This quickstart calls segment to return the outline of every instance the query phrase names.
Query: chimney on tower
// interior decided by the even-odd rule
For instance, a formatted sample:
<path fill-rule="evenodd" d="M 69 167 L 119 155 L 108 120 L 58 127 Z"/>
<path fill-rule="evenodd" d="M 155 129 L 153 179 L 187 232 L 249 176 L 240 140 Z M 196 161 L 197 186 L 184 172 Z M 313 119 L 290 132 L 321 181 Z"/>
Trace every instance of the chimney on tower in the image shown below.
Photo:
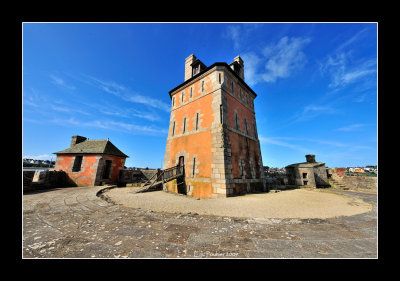
<path fill-rule="evenodd" d="M 234 62 L 231 63 L 230 66 L 239 76 L 240 77 L 244 80 L 244 63 L 241 57 L 239 56 L 238 56 L 234 58 Z"/>

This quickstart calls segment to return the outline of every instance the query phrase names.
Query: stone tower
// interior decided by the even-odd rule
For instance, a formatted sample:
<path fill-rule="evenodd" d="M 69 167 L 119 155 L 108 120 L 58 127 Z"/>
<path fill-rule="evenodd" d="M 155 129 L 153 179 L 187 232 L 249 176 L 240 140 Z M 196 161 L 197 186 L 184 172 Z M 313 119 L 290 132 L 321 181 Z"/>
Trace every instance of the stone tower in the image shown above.
<path fill-rule="evenodd" d="M 263 167 L 254 109 L 254 100 L 257 95 L 244 81 L 244 62 L 238 55 L 230 65 L 224 62 L 217 62 L 208 67 L 192 54 L 185 61 L 185 81 L 170 91 L 171 103 L 171 114 L 164 161 L 164 169 L 176 166 L 181 160 L 185 166 L 185 175 L 182 179 L 174 180 L 165 184 L 163 189 L 199 198 L 224 197 L 243 194 L 249 192 L 266 190 Z"/>

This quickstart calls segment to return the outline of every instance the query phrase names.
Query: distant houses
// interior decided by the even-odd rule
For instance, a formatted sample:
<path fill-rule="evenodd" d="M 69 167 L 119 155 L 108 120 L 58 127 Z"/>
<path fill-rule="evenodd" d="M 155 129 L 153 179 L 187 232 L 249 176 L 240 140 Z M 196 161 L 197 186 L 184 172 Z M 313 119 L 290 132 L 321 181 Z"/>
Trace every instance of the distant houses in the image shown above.
<path fill-rule="evenodd" d="M 23 166 L 34 166 L 49 167 L 49 166 L 53 167 L 55 163 L 55 161 L 45 160 L 33 159 L 27 158 L 23 158 Z"/>

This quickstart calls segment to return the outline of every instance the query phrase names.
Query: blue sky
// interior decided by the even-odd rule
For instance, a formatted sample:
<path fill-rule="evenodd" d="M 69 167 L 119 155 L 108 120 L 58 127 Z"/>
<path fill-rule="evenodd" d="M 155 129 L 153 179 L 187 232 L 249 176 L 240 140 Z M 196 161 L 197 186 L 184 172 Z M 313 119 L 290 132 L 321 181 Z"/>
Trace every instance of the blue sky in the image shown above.
<path fill-rule="evenodd" d="M 245 80 L 258 95 L 255 101 L 255 110 L 264 166 L 279 167 L 305 161 L 304 155 L 310 153 L 316 154 L 316 159 L 331 167 L 377 165 L 377 23 L 23 23 L 23 157 L 42 159 L 56 158 L 52 153 L 69 147 L 71 135 L 81 135 L 93 139 L 108 139 L 129 157 L 126 162 L 127 167 L 161 167 L 165 150 L 171 102 L 167 92 L 184 82 L 184 59 L 193 53 L 208 66 L 216 62 L 231 63 L 238 54 L 243 58 L 245 67 Z"/>

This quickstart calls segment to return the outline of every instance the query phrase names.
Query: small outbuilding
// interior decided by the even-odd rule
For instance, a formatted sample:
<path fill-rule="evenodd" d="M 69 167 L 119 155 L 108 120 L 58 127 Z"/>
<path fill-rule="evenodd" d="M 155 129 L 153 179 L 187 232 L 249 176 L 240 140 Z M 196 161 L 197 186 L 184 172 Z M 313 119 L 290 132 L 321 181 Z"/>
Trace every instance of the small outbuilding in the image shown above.
<path fill-rule="evenodd" d="M 288 184 L 291 185 L 303 186 L 322 187 L 328 187 L 330 186 L 328 182 L 327 172 L 325 167 L 325 163 L 315 161 L 315 154 L 309 154 L 304 157 L 306 157 L 306 162 L 293 164 L 289 165 L 285 167 L 288 178 Z"/>
<path fill-rule="evenodd" d="M 124 169 L 125 160 L 128 156 L 121 151 L 107 139 L 108 140 L 90 140 L 85 137 L 76 135 L 72 137 L 70 147 L 64 150 L 56 152 L 57 157 L 54 170 L 62 170 L 66 172 L 72 181 L 76 183 L 77 186 L 92 186 L 108 184 L 117 184 L 120 170 Z"/>

